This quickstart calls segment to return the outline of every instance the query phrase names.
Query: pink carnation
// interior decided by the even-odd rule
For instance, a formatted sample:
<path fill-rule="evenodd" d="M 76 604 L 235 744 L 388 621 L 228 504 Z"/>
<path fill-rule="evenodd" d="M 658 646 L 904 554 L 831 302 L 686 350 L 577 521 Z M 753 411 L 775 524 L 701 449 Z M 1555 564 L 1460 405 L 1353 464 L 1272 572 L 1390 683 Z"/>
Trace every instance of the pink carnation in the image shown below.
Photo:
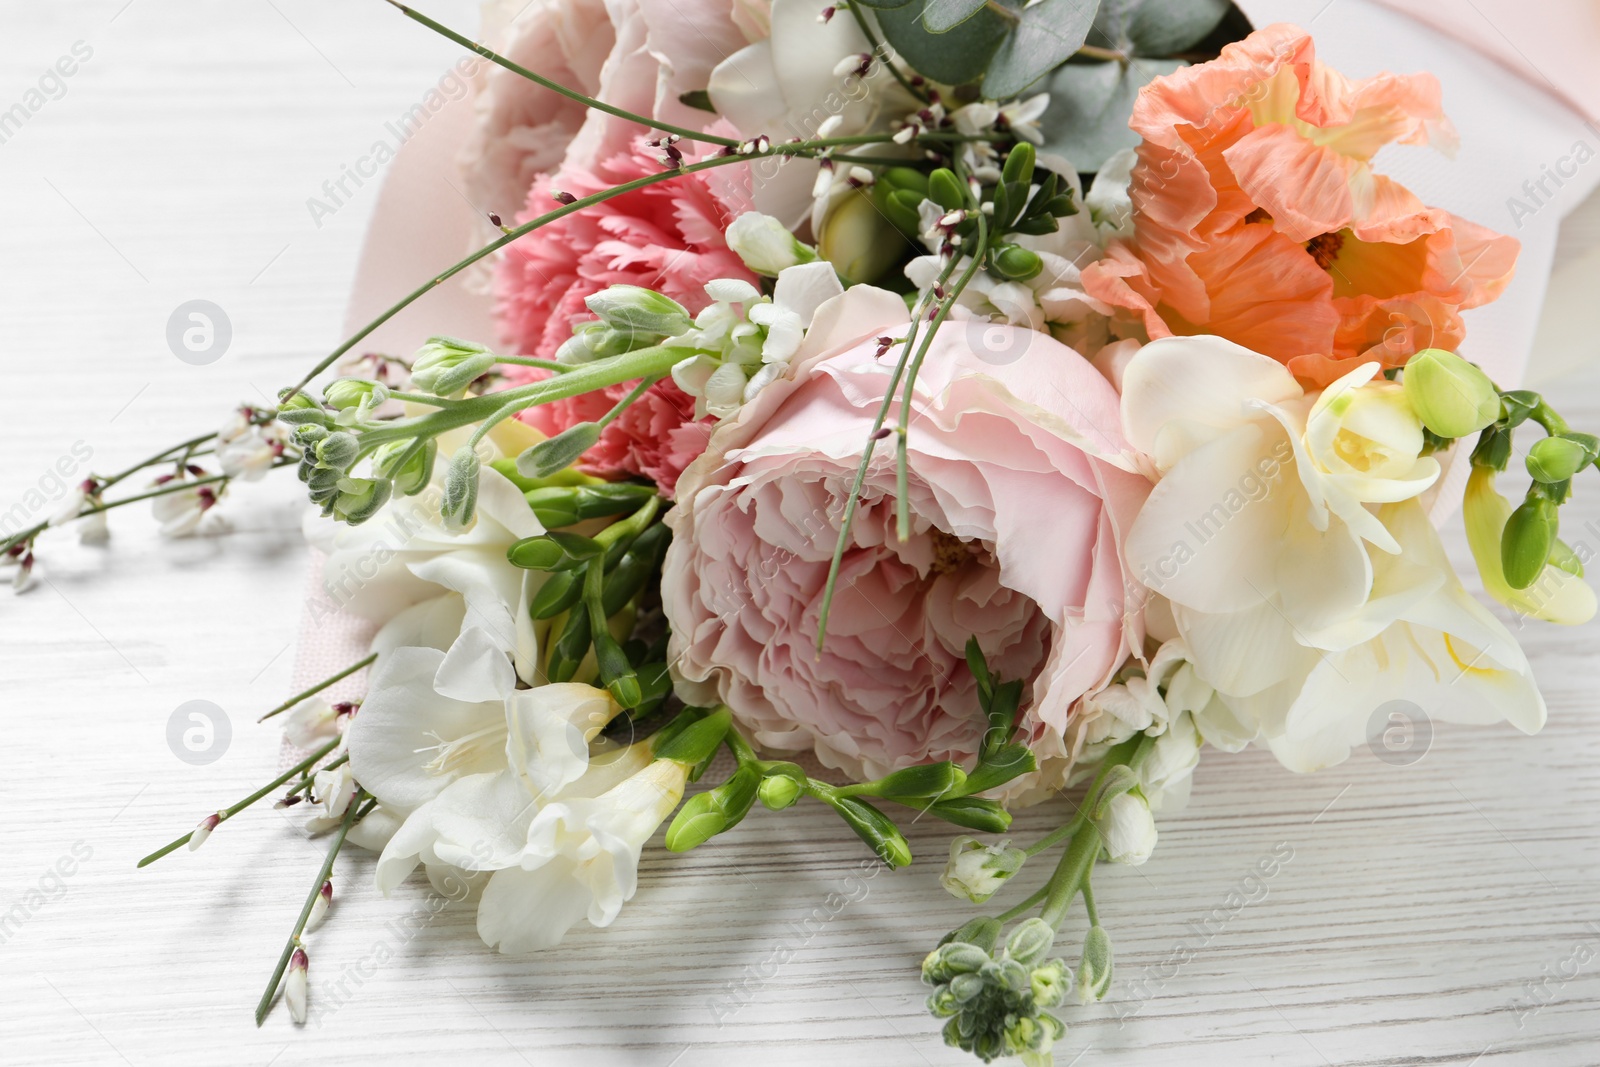
<path fill-rule="evenodd" d="M 683 392 L 669 377 L 656 383 L 603 431 L 598 442 L 587 452 L 578 467 L 586 473 L 610 479 L 639 476 L 651 479 L 671 499 L 680 475 L 707 448 L 713 420 L 694 420 L 694 399 Z M 637 383 L 623 383 L 602 390 L 532 408 L 522 413 L 521 419 L 550 436 L 580 422 L 598 420 Z M 545 372 L 538 372 L 521 380 L 535 380 Z"/>
<path fill-rule="evenodd" d="M 813 750 L 823 762 L 859 780 L 912 764 L 948 758 L 970 763 L 986 729 L 963 647 L 975 635 L 997 674 L 1029 680 L 1022 727 L 1046 771 L 1038 780 L 1012 786 L 1013 793 L 1058 783 L 1078 744 L 1074 713 L 1081 697 L 1104 686 L 1142 640 L 1141 589 L 1127 572 L 1120 545 L 1150 488 L 1122 434 L 1117 394 L 1089 363 L 1050 336 L 1002 325 L 948 323 L 938 332 L 920 376 L 907 456 L 913 537 L 901 544 L 894 533 L 894 449 L 883 446 L 869 472 L 820 656 L 814 644 L 827 572 L 859 456 L 890 380 L 892 361 L 875 359 L 878 335 L 899 335 L 907 321 L 899 296 L 859 286 L 820 308 L 791 371 L 716 429 L 706 452 L 680 479 L 661 591 L 684 700 L 697 704 L 726 703 L 761 745 L 774 750 Z M 1005 360 L 986 359 L 996 330 L 1016 335 Z"/>
<path fill-rule="evenodd" d="M 695 312 L 710 302 L 702 287 L 718 277 L 756 281 L 739 256 L 728 248 L 724 234 L 737 212 L 740 192 L 714 170 L 684 176 L 640 189 L 559 219 L 510 245 L 497 274 L 497 313 L 502 340 L 520 353 L 548 358 L 571 335 L 573 324 L 593 320 L 584 299 L 614 284 L 635 285 L 663 292 Z M 613 155 L 590 169 L 568 161 L 553 178 L 536 180 L 520 220 L 524 222 L 555 207 L 554 190 L 580 198 L 661 171 L 660 150 L 650 148 L 639 138 L 631 151 Z M 729 167 L 728 171 L 747 172 L 745 167 Z"/>

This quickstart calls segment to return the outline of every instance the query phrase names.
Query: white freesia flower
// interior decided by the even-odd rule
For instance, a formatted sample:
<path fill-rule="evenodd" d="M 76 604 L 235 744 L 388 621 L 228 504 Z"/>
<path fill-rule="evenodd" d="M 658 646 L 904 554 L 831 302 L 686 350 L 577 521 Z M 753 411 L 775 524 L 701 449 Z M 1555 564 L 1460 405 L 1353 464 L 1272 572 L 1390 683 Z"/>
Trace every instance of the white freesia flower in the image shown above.
<path fill-rule="evenodd" d="M 638 861 L 644 844 L 681 800 L 689 768 L 673 760 L 652 761 L 599 796 L 562 798 L 538 811 L 527 831 L 527 844 L 516 865 L 498 871 L 488 880 L 478 910 L 478 932 L 485 942 L 506 953 L 525 953 L 556 945 L 579 920 L 586 917 L 596 927 L 608 926 L 636 891 Z"/>
<path fill-rule="evenodd" d="M 1419 455 L 1421 436 L 1393 384 L 1375 378 L 1375 364 L 1352 371 L 1318 396 L 1307 396 L 1283 365 L 1217 337 L 1181 337 L 1151 342 L 1128 362 L 1123 379 L 1123 421 L 1130 441 L 1148 455 L 1161 478 L 1128 535 L 1127 557 L 1142 583 L 1171 601 L 1172 619 L 1199 677 L 1215 689 L 1246 730 L 1258 730 L 1286 766 L 1307 771 L 1341 761 L 1364 738 L 1369 715 L 1389 699 L 1410 699 L 1437 719 L 1472 723 L 1508 721 L 1527 733 L 1540 728 L 1546 713 L 1525 658 L 1508 632 L 1462 588 L 1416 498 L 1438 478 L 1437 462 Z"/>
<path fill-rule="evenodd" d="M 819 261 L 788 267 L 780 271 L 770 301 L 749 283 L 733 279 L 718 279 L 707 284 L 706 291 L 714 301 L 696 317 L 694 327 L 684 335 L 666 340 L 665 345 L 696 348 L 698 353 L 671 368 L 674 381 L 684 392 L 696 398 L 696 417 L 728 418 L 786 371 L 818 307 L 844 290 L 831 264 Z"/>
<path fill-rule="evenodd" d="M 857 72 L 863 57 L 873 49 L 853 17 L 837 17 L 823 23 L 817 18 L 829 0 L 772 0 L 770 37 L 736 51 L 712 70 L 707 89 L 717 112 L 748 138 L 767 133 L 777 140 L 793 137 L 812 138 L 826 122 L 831 136 L 882 132 L 890 149 L 890 118 L 913 111 L 919 103 L 874 59 L 864 77 Z M 756 208 L 792 229 L 810 216 L 819 164 L 815 160 L 770 158 L 757 164 L 753 195 Z"/>
<path fill-rule="evenodd" d="M 375 520 L 355 527 L 318 520 L 308 531 L 308 537 L 329 555 L 324 566 L 325 597 L 347 612 L 386 623 L 373 644 L 377 651 L 409 645 L 437 646 L 449 651 L 457 677 L 484 676 L 489 658 L 509 652 L 518 677 L 529 683 L 536 678 L 535 654 L 540 630 L 527 612 L 529 600 L 545 579 L 544 573 L 514 567 L 505 552 L 516 541 L 545 532 L 518 488 L 499 472 L 485 465 L 480 472 L 475 523 L 469 530 L 457 532 L 446 526 L 439 514 L 439 485 L 445 475 L 441 463 L 432 485 L 417 496 L 395 500 Z M 467 643 L 459 640 L 475 629 L 481 636 Z"/>
<path fill-rule="evenodd" d="M 1148 802 L 1136 793 L 1126 792 L 1111 798 L 1097 824 L 1102 836 L 1106 853 L 1110 861 L 1132 865 L 1141 865 L 1149 859 L 1157 842 L 1157 830 Z"/>

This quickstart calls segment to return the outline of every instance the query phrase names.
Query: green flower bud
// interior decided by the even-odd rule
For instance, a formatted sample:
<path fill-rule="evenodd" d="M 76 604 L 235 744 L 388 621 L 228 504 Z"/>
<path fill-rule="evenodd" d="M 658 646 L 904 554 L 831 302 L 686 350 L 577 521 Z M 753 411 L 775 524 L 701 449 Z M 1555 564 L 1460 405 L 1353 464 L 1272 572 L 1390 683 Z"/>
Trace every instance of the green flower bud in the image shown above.
<path fill-rule="evenodd" d="M 928 808 L 929 812 L 952 824 L 986 833 L 1004 833 L 1009 827 L 1013 818 L 998 802 L 974 796 L 966 796 L 936 802 Z"/>
<path fill-rule="evenodd" d="M 480 462 L 471 446 L 463 445 L 452 457 L 446 471 L 441 508 L 441 514 L 447 527 L 463 530 L 471 526 L 474 520 L 480 473 Z"/>
<path fill-rule="evenodd" d="M 420 348 L 413 362 L 411 380 L 413 387 L 421 392 L 443 397 L 451 396 L 462 391 L 496 363 L 493 353 L 482 345 L 446 337 L 433 337 Z"/>
<path fill-rule="evenodd" d="M 962 835 L 953 840 L 946 868 L 940 879 L 942 886 L 954 896 L 976 903 L 984 903 L 1020 870 L 1027 857 L 1022 850 L 1009 847 L 1005 840 L 996 845 L 987 845 L 970 836 Z"/>
<path fill-rule="evenodd" d="M 872 795 L 900 799 L 913 799 L 936 798 L 961 791 L 966 781 L 966 774 L 952 762 L 944 761 L 939 763 L 920 765 L 907 768 L 892 773 L 873 784 Z"/>
<path fill-rule="evenodd" d="M 527 491 L 524 495 L 535 515 L 547 530 L 554 530 L 573 525 L 579 521 L 579 512 L 577 500 L 570 487 L 545 487 Z"/>
<path fill-rule="evenodd" d="M 333 426 L 333 417 L 318 404 L 303 394 L 297 394 L 289 404 L 279 409 L 276 417 L 278 421 L 288 426 L 299 427 L 311 426 L 328 428 Z"/>
<path fill-rule="evenodd" d="M 546 478 L 572 465 L 598 441 L 603 428 L 595 422 L 582 422 L 574 425 L 551 437 L 532 446 L 518 455 L 516 462 L 518 473 L 529 478 Z"/>
<path fill-rule="evenodd" d="M 1032 967 L 1041 962 L 1051 949 L 1056 931 L 1041 918 L 1035 917 L 1022 922 L 1007 939 L 1007 953 L 1013 960 L 1026 967 Z"/>
<path fill-rule="evenodd" d="M 1093 1000 L 1103 999 L 1109 990 L 1112 978 L 1113 966 L 1112 944 L 1108 934 L 1102 926 L 1096 925 L 1090 928 L 1086 936 L 1077 981 L 1080 1001 L 1086 1004 Z"/>
<path fill-rule="evenodd" d="M 1033 144 L 1020 140 L 1007 155 L 1002 172 L 1002 181 L 1006 183 L 1021 183 L 1025 186 L 1031 182 L 1036 162 L 1036 154 Z"/>
<path fill-rule="evenodd" d="M 824 222 L 818 247 L 821 257 L 831 263 L 839 274 L 853 284 L 874 282 L 897 261 L 904 246 L 902 237 L 877 209 L 868 191 L 857 189 L 836 203 Z"/>
<path fill-rule="evenodd" d="M 669 851 L 684 852 L 704 843 L 727 828 L 727 817 L 720 809 L 711 793 L 707 792 L 692 797 L 682 805 L 666 832 L 665 844 Z"/>
<path fill-rule="evenodd" d="M 957 975 L 977 972 L 992 961 L 987 951 L 974 944 L 958 941 L 943 945 L 933 951 L 925 958 L 922 968 L 922 976 L 925 983 L 935 985 L 947 982 Z"/>
<path fill-rule="evenodd" d="M 332 504 L 334 516 L 351 525 L 361 524 L 377 513 L 388 501 L 391 491 L 390 483 L 386 481 L 361 478 L 345 478 L 338 483 L 338 493 Z"/>
<path fill-rule="evenodd" d="M 998 246 L 991 257 L 991 262 L 994 272 L 1004 279 L 1014 281 L 1027 281 L 1037 276 L 1043 269 L 1043 262 L 1040 256 L 1031 250 L 1016 244 L 1009 243 Z"/>
<path fill-rule="evenodd" d="M 344 471 L 349 469 L 360 453 L 360 446 L 355 436 L 347 432 L 340 431 L 329 434 L 318 442 L 313 448 L 318 466 L 328 469 Z"/>
<path fill-rule="evenodd" d="M 1558 527 L 1558 508 L 1551 500 L 1535 494 L 1527 499 L 1511 513 L 1503 529 L 1501 544 L 1501 561 L 1506 582 L 1514 589 L 1526 589 L 1539 577 L 1551 555 Z"/>
<path fill-rule="evenodd" d="M 1561 482 L 1572 478 L 1595 458 L 1580 441 L 1562 436 L 1544 438 L 1536 442 L 1530 449 L 1525 461 L 1528 472 L 1535 481 L 1548 484 Z"/>
<path fill-rule="evenodd" d="M 778 774 L 767 777 L 760 784 L 758 794 L 762 805 L 772 811 L 784 810 L 797 802 L 802 793 L 801 783 L 787 775 Z"/>
<path fill-rule="evenodd" d="M 712 755 L 721 744 L 731 724 L 731 711 L 724 706 L 699 718 L 675 730 L 670 726 L 657 735 L 653 742 L 653 751 L 657 759 L 669 759 L 692 766 Z"/>
<path fill-rule="evenodd" d="M 620 645 L 608 630 L 602 629 L 593 633 L 592 638 L 600 679 L 620 706 L 626 709 L 637 707 L 642 698 L 642 690 L 632 664 Z M 752 800 L 754 795 L 754 784 L 751 788 Z"/>
<path fill-rule="evenodd" d="M 582 593 L 583 573 L 580 569 L 552 573 L 533 596 L 529 609 L 530 617 L 535 620 L 550 619 L 570 609 L 578 600 Z"/>
<path fill-rule="evenodd" d="M 881 186 L 892 190 L 916 193 L 919 198 L 927 193 L 929 186 L 928 175 L 912 167 L 894 166 L 885 169 L 879 174 L 875 187 Z"/>
<path fill-rule="evenodd" d="M 1030 975 L 1032 994 L 1036 1005 L 1042 1008 L 1054 1007 L 1062 1002 L 1072 986 L 1072 976 L 1065 962 L 1058 958 L 1036 965 Z"/>
<path fill-rule="evenodd" d="M 941 939 L 940 944 L 963 943 L 973 945 L 987 953 L 993 951 L 1002 931 L 1002 924 L 996 919 L 986 916 L 977 916 Z"/>
<path fill-rule="evenodd" d="M 937 988 L 927 999 L 926 1005 L 931 1014 L 938 1018 L 949 1018 L 957 1014 L 961 1009 L 961 1005 L 948 985 Z"/>
<path fill-rule="evenodd" d="M 727 244 L 744 262 L 752 272 L 776 278 L 780 271 L 792 266 L 817 261 L 816 250 L 795 238 L 788 228 L 776 218 L 753 211 L 740 214 L 729 226 L 726 233 Z"/>
<path fill-rule="evenodd" d="M 940 167 L 931 172 L 928 179 L 928 197 L 947 211 L 962 207 L 965 202 L 965 192 L 961 183 L 954 173 L 948 168 Z"/>
<path fill-rule="evenodd" d="M 684 332 L 692 323 L 691 317 L 685 308 L 672 299 L 652 290 L 630 285 L 614 285 L 585 299 L 586 306 L 608 325 L 622 331 L 668 336 Z"/>
<path fill-rule="evenodd" d="M 881 180 L 871 187 L 871 195 L 874 204 L 901 233 L 910 237 L 916 237 L 921 229 L 919 206 L 926 195 L 922 192 L 892 187 Z"/>
<path fill-rule="evenodd" d="M 380 476 L 393 481 L 395 490 L 406 496 L 412 496 L 422 491 L 430 482 L 437 454 L 437 441 L 429 438 L 419 449 L 414 442 L 396 442 L 380 447 L 374 455 L 374 469 Z"/>
<path fill-rule="evenodd" d="M 1502 416 L 1507 428 L 1515 428 L 1525 422 L 1542 401 L 1541 397 L 1536 391 L 1523 389 L 1510 391 L 1502 394 Z M 1496 469 L 1504 469 L 1502 466 Z"/>
<path fill-rule="evenodd" d="M 546 665 L 546 673 L 549 681 L 559 683 L 572 680 L 591 647 L 591 630 L 589 613 L 581 608 L 569 614 L 560 635 L 551 647 L 551 652 Z"/>
<path fill-rule="evenodd" d="M 841 797 L 831 802 L 836 811 L 859 837 L 871 847 L 880 860 L 892 868 L 908 866 L 912 858 L 909 845 L 892 820 L 870 804 L 855 797 Z"/>
<path fill-rule="evenodd" d="M 309 449 L 328 436 L 330 432 L 327 427 L 317 424 L 307 424 L 296 427 L 291 437 L 292 443 L 303 449 Z"/>
<path fill-rule="evenodd" d="M 372 408 L 388 400 L 390 392 L 387 386 L 376 381 L 357 378 L 341 378 L 329 384 L 323 391 L 325 404 L 337 410 L 344 410 L 359 407 L 364 404 Z"/>
<path fill-rule="evenodd" d="M 507 549 L 506 555 L 509 562 L 520 568 L 532 570 L 552 570 L 561 563 L 567 560 L 566 554 L 558 544 L 543 536 L 536 536 L 517 541 Z"/>
<path fill-rule="evenodd" d="M 1488 426 L 1500 417 L 1501 403 L 1498 391 L 1484 372 L 1453 353 L 1440 349 L 1425 349 L 1412 356 L 1406 365 L 1402 379 L 1406 396 L 1421 423 L 1435 434 L 1446 439 L 1467 436 Z"/>
<path fill-rule="evenodd" d="M 964 1004 L 973 1000 L 983 992 L 986 986 L 984 979 L 978 974 L 974 973 L 956 974 L 949 982 L 949 991 L 958 1003 Z"/>

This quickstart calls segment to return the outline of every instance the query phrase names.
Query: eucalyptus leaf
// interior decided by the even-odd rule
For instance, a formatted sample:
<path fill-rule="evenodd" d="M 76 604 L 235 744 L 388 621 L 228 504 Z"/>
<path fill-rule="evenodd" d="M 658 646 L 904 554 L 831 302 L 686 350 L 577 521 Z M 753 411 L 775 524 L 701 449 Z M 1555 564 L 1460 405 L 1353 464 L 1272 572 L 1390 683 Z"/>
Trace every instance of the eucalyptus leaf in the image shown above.
<path fill-rule="evenodd" d="M 1092 42 L 1132 55 L 1150 57 L 1168 57 L 1193 47 L 1214 31 L 1231 8 L 1228 0 L 1103 0 L 1095 21 Z"/>
<path fill-rule="evenodd" d="M 923 21 L 925 28 L 934 33 L 945 33 L 969 19 L 985 6 L 987 0 L 926 0 L 923 9 Z"/>
<path fill-rule="evenodd" d="M 1141 138 L 1128 127 L 1137 93 L 1149 82 L 1187 65 L 1183 61 L 1135 58 L 1129 62 L 1075 63 L 1060 67 L 1050 79 L 1051 105 L 1040 120 L 1045 141 L 1042 150 L 1065 156 L 1080 172 L 1096 172 L 1119 150 L 1138 146 Z"/>
<path fill-rule="evenodd" d="M 923 2 L 915 1 L 891 10 L 877 10 L 876 17 L 885 39 L 916 72 L 931 80 L 949 85 L 960 85 L 975 81 L 982 76 L 1012 24 L 1012 20 L 985 6 L 963 23 L 961 33 L 931 33 L 923 24 Z"/>
<path fill-rule="evenodd" d="M 912 5 L 912 0 L 852 0 L 852 2 L 858 2 L 862 7 L 882 10 L 906 7 Z"/>
<path fill-rule="evenodd" d="M 994 52 L 986 70 L 982 91 L 986 99 L 1005 100 L 1018 95 L 1076 53 L 1084 44 L 1099 7 L 1099 0 L 1042 0 L 1019 10 L 1016 24 Z"/>

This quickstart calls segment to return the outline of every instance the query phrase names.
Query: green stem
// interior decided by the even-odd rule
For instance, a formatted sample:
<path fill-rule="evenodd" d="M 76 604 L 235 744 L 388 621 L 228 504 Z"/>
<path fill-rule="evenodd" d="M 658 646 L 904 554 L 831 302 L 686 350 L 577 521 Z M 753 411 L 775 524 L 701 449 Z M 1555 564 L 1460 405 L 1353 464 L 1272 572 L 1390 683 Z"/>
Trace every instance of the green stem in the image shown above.
<path fill-rule="evenodd" d="M 308 776 L 289 788 L 286 795 L 293 796 L 307 789 L 314 779 Z M 329 761 L 322 770 L 330 770 L 348 762 L 349 757 L 347 753 Z"/>
<path fill-rule="evenodd" d="M 995 917 L 999 922 L 1004 923 L 1016 918 L 1030 910 L 1044 900 L 1047 894 L 1048 886 L 1040 888 L 1019 904 Z"/>
<path fill-rule="evenodd" d="M 301 937 L 322 887 L 329 878 L 335 861 L 356 818 L 358 809 L 368 795 L 358 788 L 356 795 L 352 798 L 300 913 L 291 935 L 286 944 L 271 978 L 255 1012 L 255 1020 L 258 1027 L 262 1024 L 295 948 L 301 944 Z"/>
<path fill-rule="evenodd" d="M 278 706 L 261 716 L 258 722 L 263 722 L 285 711 L 304 700 L 321 692 L 341 680 L 372 664 L 377 658 L 378 653 L 372 653 L 350 666 L 304 691 L 290 698 Z"/>
<path fill-rule="evenodd" d="M 903 386 L 903 395 L 897 427 L 896 512 L 898 541 L 904 542 L 910 538 L 908 475 L 908 432 L 916 380 L 933 340 L 949 315 L 959 297 L 979 269 L 986 254 L 988 237 L 987 218 L 979 211 L 976 245 L 967 267 L 945 296 L 908 369 Z"/>
<path fill-rule="evenodd" d="M 927 309 L 931 304 L 931 288 L 914 307 L 902 349 L 878 410 L 847 498 L 823 594 L 819 617 L 816 647 L 819 654 L 823 647 L 839 574 L 847 547 L 862 489 L 881 431 L 893 404 L 897 388 L 907 366 Z M 957 259 L 953 256 L 942 270 L 934 285 L 942 285 L 953 272 Z"/>
<path fill-rule="evenodd" d="M 1092 888 L 1092 870 L 1085 874 L 1081 889 L 1086 911 L 1091 927 L 1100 925 Z"/>
<path fill-rule="evenodd" d="M 742 142 L 735 139 L 709 134 L 663 122 L 625 110 L 562 85 L 527 69 L 454 31 L 434 20 L 394 0 L 387 0 L 408 17 L 450 40 L 507 69 L 549 90 L 596 110 L 689 140 L 734 148 Z"/>
<path fill-rule="evenodd" d="M 653 521 L 661 506 L 661 498 L 653 495 L 636 511 L 626 518 L 613 523 L 595 534 L 593 539 L 602 546 L 608 548 L 622 539 L 636 537 Z"/>
<path fill-rule="evenodd" d="M 309 768 L 337 747 L 341 739 L 335 738 L 265 786 L 233 805 L 216 813 L 219 817 L 219 825 L 281 786 L 295 775 Z M 187 843 L 193 835 L 192 831 L 138 861 L 136 868 L 142 868 L 161 858 Z"/>
<path fill-rule="evenodd" d="M 1102 839 L 1098 826 L 1091 820 L 1085 820 L 1073 836 L 1046 888 L 1046 900 L 1040 916 L 1054 929 L 1058 929 L 1068 913 L 1071 903 L 1097 859 L 1102 846 Z"/>
<path fill-rule="evenodd" d="M 215 438 L 216 434 L 213 432 L 195 437 L 170 447 L 139 463 L 135 464 L 116 474 L 100 480 L 100 488 L 101 492 L 145 468 L 159 463 L 169 458 L 173 453 L 193 448 Z"/>
<path fill-rule="evenodd" d="M 688 349 L 654 346 L 577 367 L 567 374 L 508 390 L 465 399 L 448 409 L 429 414 L 387 423 L 362 435 L 363 448 L 369 451 L 391 440 L 431 437 L 496 416 L 508 409 L 519 410 L 601 389 L 611 385 L 644 377 L 660 377 L 690 353 Z"/>
<path fill-rule="evenodd" d="M 497 363 L 511 364 L 534 367 L 551 371 L 555 373 L 565 373 L 573 369 L 573 365 L 565 364 L 556 361 L 531 357 L 511 356 L 496 356 Z"/>
<path fill-rule="evenodd" d="M 607 426 L 636 401 L 652 386 L 660 380 L 660 376 L 652 378 L 644 378 L 624 397 L 605 414 L 596 424 L 603 429 Z"/>

